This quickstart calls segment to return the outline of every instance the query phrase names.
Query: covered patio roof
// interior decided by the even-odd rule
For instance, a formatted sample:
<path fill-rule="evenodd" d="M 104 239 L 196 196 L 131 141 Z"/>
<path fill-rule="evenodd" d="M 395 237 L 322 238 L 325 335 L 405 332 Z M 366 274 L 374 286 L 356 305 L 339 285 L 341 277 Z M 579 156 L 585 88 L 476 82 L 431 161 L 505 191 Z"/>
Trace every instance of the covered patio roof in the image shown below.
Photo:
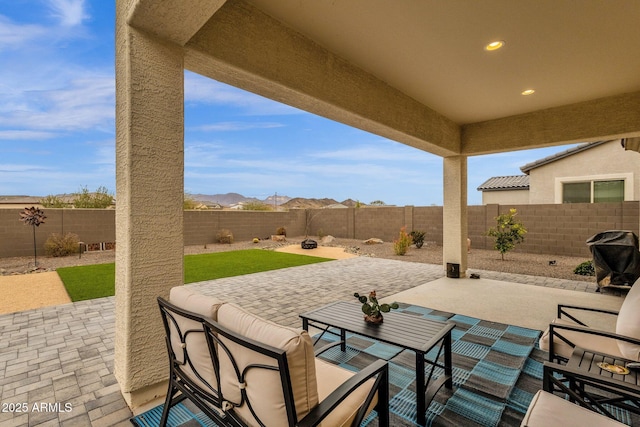
<path fill-rule="evenodd" d="M 166 376 L 166 367 L 157 355 L 162 353 L 162 329 L 156 311 L 156 296 L 167 296 L 170 288 L 183 282 L 182 252 L 184 175 L 184 73 L 185 69 L 443 157 L 444 219 L 443 264 L 458 264 L 462 276 L 466 271 L 467 205 L 467 156 L 572 143 L 640 136 L 640 32 L 636 31 L 640 5 L 636 0 L 584 1 L 556 0 L 410 1 L 354 0 L 349 2 L 285 0 L 118 0 L 116 14 L 116 147 L 117 222 L 115 375 L 131 407 L 164 390 L 158 386 Z M 487 43 L 502 40 L 505 47 L 494 51 L 484 50 Z M 532 95 L 521 95 L 526 88 L 536 90 Z"/>
<path fill-rule="evenodd" d="M 206 1 L 190 2 L 137 0 L 128 18 L 131 25 L 184 47 L 186 69 L 332 119 L 370 131 L 438 155 L 472 155 L 640 135 L 640 34 L 636 29 L 640 6 L 635 0 L 587 0 L 580 2 L 547 0 L 515 2 L 505 0 L 463 1 L 409 1 L 357 0 L 346 2 L 285 0 Z M 504 48 L 491 52 L 484 46 L 497 39 L 505 42 Z M 522 96 L 522 90 L 535 89 L 534 95 Z"/>

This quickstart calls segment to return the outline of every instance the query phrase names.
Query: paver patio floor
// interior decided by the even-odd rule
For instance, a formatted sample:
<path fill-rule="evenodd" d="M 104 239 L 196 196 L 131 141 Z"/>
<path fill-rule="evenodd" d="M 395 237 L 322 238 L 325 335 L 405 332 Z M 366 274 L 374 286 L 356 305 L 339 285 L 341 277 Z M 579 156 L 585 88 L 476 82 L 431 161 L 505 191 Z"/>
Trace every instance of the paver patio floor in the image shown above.
<path fill-rule="evenodd" d="M 0 381 L 0 402 L 4 404 L 26 404 L 26 412 L 0 412 L 0 427 L 17 426 L 129 426 L 128 418 L 132 415 L 121 394 L 113 373 L 114 345 L 114 298 L 110 297 L 8 314 L 0 315 L 0 372 L 4 373 Z M 189 285 L 200 291 L 240 305 L 250 311 L 279 323 L 300 327 L 299 313 L 335 300 L 354 300 L 353 292 L 364 293 L 374 289 L 382 296 L 390 296 L 444 276 L 441 266 L 364 257 L 354 258 L 210 281 Z M 596 289 L 592 283 L 481 272 L 483 277 L 507 281 L 588 291 Z M 39 412 L 33 410 L 33 405 L 42 402 L 59 403 L 59 410 Z"/>

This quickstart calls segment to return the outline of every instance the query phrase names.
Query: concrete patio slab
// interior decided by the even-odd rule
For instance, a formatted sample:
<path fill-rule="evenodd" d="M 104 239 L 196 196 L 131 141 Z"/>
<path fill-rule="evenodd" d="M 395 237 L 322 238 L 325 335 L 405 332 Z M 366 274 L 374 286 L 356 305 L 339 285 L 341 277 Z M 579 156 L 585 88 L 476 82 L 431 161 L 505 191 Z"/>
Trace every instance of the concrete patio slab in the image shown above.
<path fill-rule="evenodd" d="M 509 324 L 540 330 L 544 330 L 557 314 L 557 304 L 562 303 L 619 310 L 624 298 L 596 293 L 579 292 L 563 289 L 487 279 L 472 279 L 468 278 L 456 279 L 444 277 L 399 293 L 384 299 L 387 303 L 393 300 L 466 315 L 486 320 Z M 588 313 L 579 317 L 590 325 L 597 325 L 600 329 L 615 330 L 615 316 Z"/>

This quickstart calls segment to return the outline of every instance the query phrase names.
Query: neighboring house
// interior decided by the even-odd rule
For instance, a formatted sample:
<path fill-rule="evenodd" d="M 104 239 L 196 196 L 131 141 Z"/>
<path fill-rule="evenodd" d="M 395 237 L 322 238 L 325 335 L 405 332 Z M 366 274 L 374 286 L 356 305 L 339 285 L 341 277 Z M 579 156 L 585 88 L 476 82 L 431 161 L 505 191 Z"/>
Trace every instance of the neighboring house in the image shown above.
<path fill-rule="evenodd" d="M 9 209 L 24 209 L 25 207 L 29 207 L 34 206 L 38 208 L 42 208 L 42 205 L 40 203 L 41 197 L 25 196 L 0 196 L 0 209 L 4 208 Z"/>
<path fill-rule="evenodd" d="M 503 176 L 490 178 L 477 188 L 482 192 L 482 201 L 483 205 L 492 204 L 529 204 L 529 176 L 525 175 L 520 175 L 516 176 Z"/>
<path fill-rule="evenodd" d="M 521 169 L 526 175 L 508 177 L 492 177 L 477 189 L 483 192 L 483 204 L 495 203 L 502 204 L 527 204 L 594 203 L 605 202 L 640 201 L 640 158 L 636 152 L 626 151 L 619 140 L 601 141 L 583 144 L 522 166 Z M 509 188 L 509 184 L 516 187 L 518 182 L 523 182 L 528 177 L 528 187 Z"/>

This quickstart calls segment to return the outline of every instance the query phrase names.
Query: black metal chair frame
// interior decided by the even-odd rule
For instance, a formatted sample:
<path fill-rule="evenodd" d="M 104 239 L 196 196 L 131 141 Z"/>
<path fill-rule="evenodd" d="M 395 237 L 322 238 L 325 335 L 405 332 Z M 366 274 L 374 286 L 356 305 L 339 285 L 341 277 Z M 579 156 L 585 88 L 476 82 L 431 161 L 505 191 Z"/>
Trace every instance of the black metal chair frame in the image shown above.
<path fill-rule="evenodd" d="M 568 318 L 577 323 L 577 325 L 550 324 L 549 329 L 549 361 L 565 364 L 569 360 L 559 355 L 555 354 L 554 347 L 554 338 L 557 338 L 570 346 L 575 348 L 578 344 L 574 343 L 564 335 L 562 335 L 562 331 L 571 331 L 610 338 L 628 342 L 633 344 L 640 345 L 640 340 L 627 336 L 621 335 L 611 332 L 591 328 L 585 323 L 581 321 L 567 310 L 579 310 L 614 315 L 618 315 L 618 311 L 595 308 L 562 304 L 558 304 L 557 313 L 558 318 L 562 318 L 563 315 Z"/>
<path fill-rule="evenodd" d="M 254 369 L 265 369 L 279 371 L 289 426 L 311 427 L 319 424 L 346 398 L 355 390 L 370 379 L 374 379 L 374 384 L 360 408 L 351 426 L 359 426 L 364 418 L 377 392 L 377 403 L 375 407 L 380 427 L 389 427 L 389 378 L 388 363 L 383 360 L 377 360 L 353 376 L 342 384 L 298 422 L 285 351 L 244 337 L 194 313 L 182 309 L 159 297 L 158 301 L 166 333 L 166 341 L 170 364 L 169 385 L 160 426 L 165 426 L 171 407 L 185 399 L 189 399 L 210 418 L 219 425 L 239 427 L 247 426 L 244 422 L 234 411 L 234 407 L 245 403 L 260 425 L 265 426 L 255 413 L 245 390 L 241 388 L 241 402 L 228 402 L 221 393 L 219 357 L 223 351 L 234 368 L 239 384 L 243 384 L 248 371 Z M 209 384 L 196 369 L 188 355 L 188 349 L 183 345 L 183 363 L 175 356 L 171 342 L 171 325 L 176 330 L 182 343 L 189 334 L 198 333 L 205 334 L 213 367 L 217 380 L 217 384 Z M 230 341 L 273 359 L 273 365 L 259 364 L 252 364 L 240 370 L 232 354 L 224 340 Z M 175 316 L 181 316 L 200 323 L 203 329 L 195 330 L 181 331 Z M 189 365 L 199 380 L 207 385 L 206 389 L 194 382 L 183 368 L 185 364 Z M 341 344 L 337 341 L 315 351 L 316 356 L 332 347 Z"/>
<path fill-rule="evenodd" d="M 581 406 L 593 411 L 598 412 L 612 419 L 617 419 L 603 404 L 610 404 L 640 415 L 640 389 L 631 385 L 617 383 L 613 384 L 604 377 L 576 370 L 560 364 L 545 361 L 543 369 L 543 389 L 548 392 L 553 393 L 557 392 L 566 394 L 571 402 L 577 403 Z"/>

